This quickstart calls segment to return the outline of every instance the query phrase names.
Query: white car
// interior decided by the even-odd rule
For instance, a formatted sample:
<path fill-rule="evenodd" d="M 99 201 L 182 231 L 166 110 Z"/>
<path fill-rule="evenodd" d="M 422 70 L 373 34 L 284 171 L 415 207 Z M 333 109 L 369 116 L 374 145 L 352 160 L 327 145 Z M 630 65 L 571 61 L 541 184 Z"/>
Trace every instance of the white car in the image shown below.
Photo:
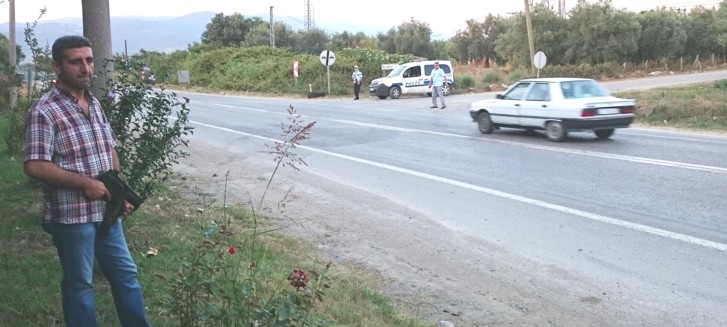
<path fill-rule="evenodd" d="M 471 104 L 470 115 L 477 124 L 481 133 L 488 134 L 501 127 L 517 128 L 531 130 L 545 130 L 548 139 L 557 142 L 566 138 L 569 131 L 591 130 L 600 138 L 604 139 L 612 136 L 616 128 L 626 128 L 633 122 L 636 103 L 631 99 L 624 99 L 611 96 L 608 91 L 594 80 L 578 78 L 540 78 L 520 80 L 512 85 L 503 93 L 497 95 L 495 99 L 476 101 Z"/>

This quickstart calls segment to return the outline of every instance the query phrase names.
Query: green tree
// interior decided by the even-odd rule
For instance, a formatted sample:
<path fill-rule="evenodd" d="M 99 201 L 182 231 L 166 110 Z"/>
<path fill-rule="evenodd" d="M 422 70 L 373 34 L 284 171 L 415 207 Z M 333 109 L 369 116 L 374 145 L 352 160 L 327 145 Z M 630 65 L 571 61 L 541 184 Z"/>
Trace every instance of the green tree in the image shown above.
<path fill-rule="evenodd" d="M 316 29 L 310 29 L 306 30 L 300 31 L 295 35 L 295 40 L 293 48 L 294 52 L 298 53 L 317 54 L 324 50 L 326 45 L 329 41 L 328 36 L 322 30 Z"/>
<path fill-rule="evenodd" d="M 716 11 L 714 16 L 716 37 L 717 53 L 721 55 L 727 54 L 727 1 L 722 1 Z"/>
<path fill-rule="evenodd" d="M 342 32 L 333 34 L 330 39 L 331 48 L 334 50 L 337 50 L 345 48 L 356 48 L 353 44 L 353 35 L 347 31 Z"/>
<path fill-rule="evenodd" d="M 638 51 L 638 44 L 641 34 L 641 26 L 638 20 L 637 14 L 623 10 L 618 10 L 613 7 L 610 0 L 600 0 L 592 4 L 585 0 L 579 0 L 576 6 L 571 12 L 571 16 L 568 23 L 566 43 L 568 47 L 566 54 L 567 62 L 573 64 L 595 64 L 607 62 L 623 62 L 633 57 Z"/>
<path fill-rule="evenodd" d="M 395 36 L 397 32 L 396 28 L 391 27 L 386 33 L 379 32 L 376 37 L 379 48 L 390 54 L 397 54 L 397 47 L 395 41 Z"/>
<path fill-rule="evenodd" d="M 453 47 L 453 43 L 449 41 L 443 40 L 435 40 L 431 42 L 433 50 L 431 59 L 447 59 L 451 58 L 454 52 Z"/>
<path fill-rule="evenodd" d="M 258 46 L 270 46 L 270 23 L 263 23 L 257 25 L 250 30 L 247 35 L 245 45 L 249 47 Z M 290 26 L 282 22 L 275 22 L 275 46 L 278 48 L 285 48 L 292 49 L 293 47 L 295 38 L 294 33 Z"/>
<path fill-rule="evenodd" d="M 496 62 L 501 62 L 503 58 L 495 51 L 497 39 L 502 35 L 507 32 L 508 23 L 506 23 L 506 19 L 500 16 L 495 16 L 488 14 L 483 23 L 483 30 L 485 38 L 485 53 L 488 58 L 494 58 Z"/>
<path fill-rule="evenodd" d="M 555 13 L 552 9 L 539 4 L 534 6 L 531 15 L 535 51 L 542 51 L 547 55 L 549 64 L 554 65 L 567 63 L 566 52 L 567 27 L 568 21 Z M 498 55 L 516 67 L 530 67 L 531 62 L 526 25 L 525 15 L 522 13 L 496 24 L 498 31 L 506 31 L 495 40 L 495 50 Z M 507 24 L 507 27 L 503 27 L 498 24 Z"/>
<path fill-rule="evenodd" d="M 246 39 L 245 44 L 247 46 L 270 46 L 270 31 L 269 24 L 261 24 L 252 28 L 247 34 L 245 38 Z M 278 42 L 276 38 L 276 47 Z"/>
<path fill-rule="evenodd" d="M 409 22 L 403 23 L 398 26 L 394 39 L 396 46 L 396 53 L 401 54 L 409 53 L 424 58 L 433 58 L 433 48 L 431 42 L 431 38 L 432 30 L 427 23 L 420 22 L 412 18 Z"/>
<path fill-rule="evenodd" d="M 218 13 L 212 18 L 211 22 L 207 24 L 206 28 L 202 35 L 201 42 L 207 44 L 213 44 L 219 46 L 241 46 L 245 44 L 245 38 L 248 32 L 256 26 L 264 23 L 261 18 L 257 17 L 247 18 L 237 12 L 232 15 L 226 16 L 222 13 Z"/>
<path fill-rule="evenodd" d="M 427 23 L 420 22 L 412 18 L 409 22 L 405 22 L 396 27 L 391 29 L 385 33 L 381 33 L 377 34 L 377 38 L 379 47 L 388 53 L 395 54 L 412 54 L 416 56 L 427 58 L 432 58 L 434 55 L 433 47 L 431 41 L 432 30 Z"/>
<path fill-rule="evenodd" d="M 470 19 L 466 21 L 467 27 L 463 30 L 459 30 L 452 39 L 454 46 L 455 54 L 455 58 L 461 62 L 467 62 L 471 59 L 482 58 L 487 58 L 487 48 L 486 50 L 487 37 L 484 28 L 484 23 L 478 21 L 474 19 Z"/>
<path fill-rule="evenodd" d="M 661 8 L 640 13 L 638 17 L 641 27 L 641 33 L 638 56 L 640 61 L 651 60 L 656 60 L 662 57 L 672 58 L 684 55 L 687 38 L 687 34 L 682 24 L 682 19 L 683 15 L 677 11 L 661 7 Z"/>
<path fill-rule="evenodd" d="M 361 48 L 359 47 L 368 48 L 376 48 L 376 40 L 373 38 L 368 36 L 362 32 L 354 33 L 356 34 L 347 31 L 343 31 L 345 32 L 336 33 L 332 35 L 330 39 L 331 49 L 357 48 Z"/>
<path fill-rule="evenodd" d="M 10 70 L 9 54 L 8 49 L 10 46 L 8 38 L 4 35 L 0 33 L 0 109 L 5 109 L 8 107 L 9 91 L 12 85 L 12 73 Z"/>
<path fill-rule="evenodd" d="M 686 18 L 685 27 L 687 38 L 685 49 L 685 54 L 692 59 L 699 55 L 705 56 L 720 52 L 721 50 L 716 38 L 717 32 L 716 33 L 715 9 L 708 9 L 703 6 L 699 6 L 692 9 Z"/>

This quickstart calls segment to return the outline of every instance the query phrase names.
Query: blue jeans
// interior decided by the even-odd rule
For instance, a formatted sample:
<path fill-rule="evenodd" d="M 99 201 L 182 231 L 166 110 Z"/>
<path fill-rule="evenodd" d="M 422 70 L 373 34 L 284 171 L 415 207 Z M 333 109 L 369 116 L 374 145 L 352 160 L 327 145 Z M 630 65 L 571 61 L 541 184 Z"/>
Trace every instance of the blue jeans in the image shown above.
<path fill-rule="evenodd" d="M 70 327 L 83 326 L 97 326 L 93 280 L 94 256 L 111 287 L 113 298 L 121 325 L 125 327 L 150 326 L 145 317 L 142 291 L 137 278 L 137 268 L 130 255 L 121 224 L 120 220 L 110 228 L 108 235 L 102 236 L 97 232 L 100 223 L 67 224 L 53 223 L 43 224 L 44 230 L 51 234 L 58 253 L 63 272 L 61 287 L 63 312 L 66 325 Z"/>

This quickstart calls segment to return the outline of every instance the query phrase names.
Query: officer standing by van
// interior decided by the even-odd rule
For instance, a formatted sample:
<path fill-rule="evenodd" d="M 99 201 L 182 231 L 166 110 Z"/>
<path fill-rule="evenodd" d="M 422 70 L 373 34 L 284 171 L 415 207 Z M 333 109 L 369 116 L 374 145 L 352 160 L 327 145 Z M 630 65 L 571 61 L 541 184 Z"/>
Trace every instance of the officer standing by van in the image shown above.
<path fill-rule="evenodd" d="M 359 70 L 359 66 L 355 64 L 354 68 L 354 72 L 352 74 L 352 79 L 354 87 L 354 93 L 355 97 L 354 100 L 359 100 L 359 96 L 361 85 L 363 78 L 363 73 Z"/>
<path fill-rule="evenodd" d="M 432 88 L 432 104 L 431 108 L 438 108 L 437 103 L 437 97 L 441 98 L 441 109 L 445 109 L 446 105 L 444 97 L 443 88 L 444 84 L 447 83 L 446 77 L 443 69 L 439 69 L 439 63 L 434 61 L 434 68 L 431 73 L 429 88 Z"/>

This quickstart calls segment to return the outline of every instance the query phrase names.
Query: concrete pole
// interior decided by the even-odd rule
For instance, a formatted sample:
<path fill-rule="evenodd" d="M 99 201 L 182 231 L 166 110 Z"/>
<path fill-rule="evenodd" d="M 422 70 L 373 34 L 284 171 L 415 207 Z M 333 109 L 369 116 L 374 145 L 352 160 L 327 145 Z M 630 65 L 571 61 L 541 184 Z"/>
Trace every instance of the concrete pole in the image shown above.
<path fill-rule="evenodd" d="M 535 55 L 534 46 L 534 39 L 533 35 L 531 18 L 530 13 L 530 9 L 529 0 L 524 0 L 525 8 L 526 22 L 528 39 L 530 56 L 530 60 L 531 65 L 530 66 L 531 74 L 534 74 L 535 68 L 533 63 L 533 59 Z"/>
<path fill-rule="evenodd" d="M 271 42 L 271 47 L 274 48 L 275 48 L 275 29 L 274 25 L 273 6 L 270 6 L 270 24 Z"/>
<path fill-rule="evenodd" d="M 92 95 L 99 97 L 104 95 L 103 89 L 106 89 L 107 79 L 113 77 L 113 63 L 109 60 L 113 59 L 111 36 L 110 17 L 109 0 L 82 0 L 83 29 L 83 33 L 92 43 L 92 48 L 95 66 L 95 79 L 91 88 Z"/>
<path fill-rule="evenodd" d="M 15 5 L 15 0 L 9 0 L 9 45 L 8 49 L 9 53 L 9 61 L 11 76 L 11 82 L 9 100 L 9 105 L 11 109 L 15 108 L 17 101 L 17 88 L 15 84 L 15 81 L 17 77 L 16 72 L 17 65 L 16 40 Z"/>

